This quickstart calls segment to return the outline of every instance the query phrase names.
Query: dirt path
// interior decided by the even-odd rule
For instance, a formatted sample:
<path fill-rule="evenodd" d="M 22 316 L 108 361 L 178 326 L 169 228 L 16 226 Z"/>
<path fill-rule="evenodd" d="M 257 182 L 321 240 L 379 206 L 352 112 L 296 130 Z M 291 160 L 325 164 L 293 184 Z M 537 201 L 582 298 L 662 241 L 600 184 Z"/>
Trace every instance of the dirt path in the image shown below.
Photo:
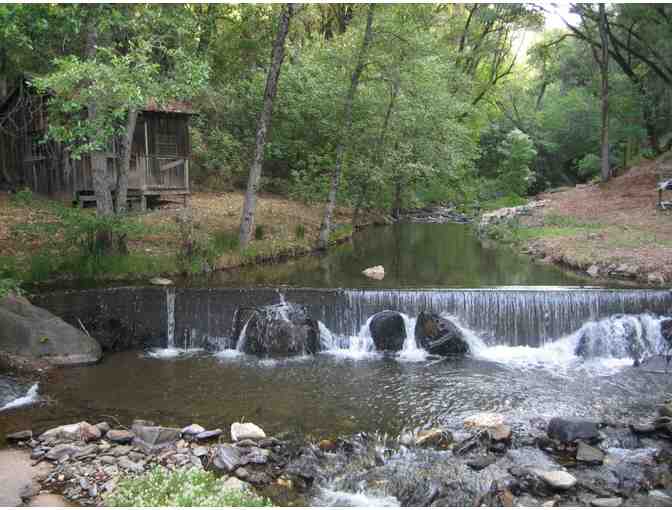
<path fill-rule="evenodd" d="M 0 451 L 0 507 L 24 506 L 27 502 L 27 506 L 71 506 L 64 498 L 55 494 L 39 494 L 40 487 L 37 481 L 41 476 L 45 476 L 49 471 L 48 466 L 40 467 L 41 465 L 33 466 L 27 450 L 8 449 Z"/>

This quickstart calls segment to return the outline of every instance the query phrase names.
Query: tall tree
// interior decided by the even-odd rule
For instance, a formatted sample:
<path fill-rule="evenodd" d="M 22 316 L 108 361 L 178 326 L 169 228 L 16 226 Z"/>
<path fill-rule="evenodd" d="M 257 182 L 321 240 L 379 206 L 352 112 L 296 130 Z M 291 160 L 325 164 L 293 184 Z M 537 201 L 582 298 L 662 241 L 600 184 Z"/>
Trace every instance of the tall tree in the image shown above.
<path fill-rule="evenodd" d="M 595 56 L 600 68 L 601 80 L 601 177 L 603 182 L 609 181 L 610 175 L 609 152 L 609 58 L 608 30 L 608 26 L 604 2 L 599 4 L 599 32 L 601 43 L 601 51 L 599 54 L 595 48 Z"/>
<path fill-rule="evenodd" d="M 336 151 L 336 159 L 331 178 L 330 189 L 318 240 L 318 248 L 325 249 L 328 245 L 332 222 L 342 170 L 345 146 L 349 138 L 352 125 L 352 113 L 353 105 L 360 79 L 366 65 L 366 57 L 373 38 L 373 20 L 375 4 L 369 4 L 368 9 L 366 26 L 362 43 L 350 81 L 350 86 L 344 102 L 343 125 Z"/>
<path fill-rule="evenodd" d="M 250 243 L 254 221 L 257 193 L 262 170 L 267 134 L 270 126 L 274 100 L 276 96 L 278 81 L 285 52 L 285 42 L 289 29 L 291 19 L 295 9 L 293 4 L 286 4 L 282 11 L 275 40 L 272 49 L 271 63 L 268 72 L 265 89 L 263 107 L 258 119 L 256 132 L 254 157 L 251 163 L 240 226 L 239 240 L 242 249 Z"/>

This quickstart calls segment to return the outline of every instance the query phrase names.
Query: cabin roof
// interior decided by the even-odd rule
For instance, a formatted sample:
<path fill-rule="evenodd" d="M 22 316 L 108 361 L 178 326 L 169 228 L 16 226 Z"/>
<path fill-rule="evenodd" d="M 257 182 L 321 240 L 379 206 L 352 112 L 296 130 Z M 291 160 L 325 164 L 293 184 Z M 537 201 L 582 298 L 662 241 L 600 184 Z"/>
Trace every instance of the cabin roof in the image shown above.
<path fill-rule="evenodd" d="M 146 112 L 168 113 L 187 114 L 191 115 L 195 114 L 191 103 L 186 101 L 171 100 L 159 105 L 156 101 L 150 100 L 142 110 Z"/>

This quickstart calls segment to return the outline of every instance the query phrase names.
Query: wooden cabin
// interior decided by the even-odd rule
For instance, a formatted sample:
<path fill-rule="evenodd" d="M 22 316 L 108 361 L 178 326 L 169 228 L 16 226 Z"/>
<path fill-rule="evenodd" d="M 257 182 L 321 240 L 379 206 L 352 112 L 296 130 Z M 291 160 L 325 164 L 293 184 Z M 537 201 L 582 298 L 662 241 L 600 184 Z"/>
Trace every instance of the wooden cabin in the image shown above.
<path fill-rule="evenodd" d="M 46 106 L 46 97 L 36 93 L 25 80 L 19 85 L 0 105 L 0 188 L 18 189 L 27 187 L 37 193 L 57 198 L 77 200 L 82 207 L 88 202 L 95 202 L 91 161 L 87 155 L 78 160 L 72 160 L 57 142 L 44 143 L 44 137 L 49 123 Z M 162 106 L 150 103 L 139 113 L 133 139 L 128 191 L 129 201 L 144 209 L 149 199 L 180 197 L 186 202 L 190 193 L 189 170 L 191 151 L 189 131 L 189 121 L 193 112 L 188 104 L 175 101 Z M 105 155 L 109 178 L 114 182 L 117 166 L 118 152 L 113 146 Z"/>

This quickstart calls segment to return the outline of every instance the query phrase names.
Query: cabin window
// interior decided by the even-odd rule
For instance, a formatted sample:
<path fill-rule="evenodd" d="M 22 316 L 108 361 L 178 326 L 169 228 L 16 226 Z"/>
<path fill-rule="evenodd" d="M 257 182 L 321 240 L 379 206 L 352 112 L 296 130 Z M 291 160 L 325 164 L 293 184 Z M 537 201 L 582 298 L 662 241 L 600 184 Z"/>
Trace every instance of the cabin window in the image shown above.
<path fill-rule="evenodd" d="M 177 156 L 178 152 L 177 141 L 177 123 L 168 118 L 159 119 L 157 137 L 157 151 L 159 155 L 173 156 Z"/>

